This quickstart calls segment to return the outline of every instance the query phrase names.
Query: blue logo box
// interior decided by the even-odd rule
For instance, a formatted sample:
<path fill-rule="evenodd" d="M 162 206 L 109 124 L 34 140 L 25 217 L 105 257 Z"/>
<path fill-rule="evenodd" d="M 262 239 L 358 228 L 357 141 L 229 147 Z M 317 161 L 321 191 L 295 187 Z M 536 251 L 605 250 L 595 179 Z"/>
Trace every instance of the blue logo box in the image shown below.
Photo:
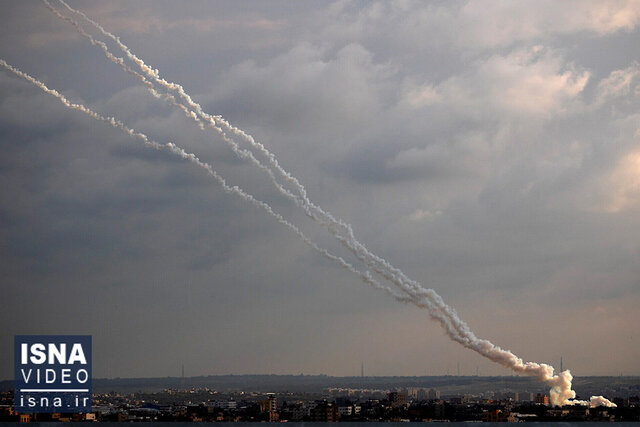
<path fill-rule="evenodd" d="M 82 413 L 91 412 L 91 335 L 19 335 L 14 337 L 14 364 L 15 410 L 19 413 Z"/>

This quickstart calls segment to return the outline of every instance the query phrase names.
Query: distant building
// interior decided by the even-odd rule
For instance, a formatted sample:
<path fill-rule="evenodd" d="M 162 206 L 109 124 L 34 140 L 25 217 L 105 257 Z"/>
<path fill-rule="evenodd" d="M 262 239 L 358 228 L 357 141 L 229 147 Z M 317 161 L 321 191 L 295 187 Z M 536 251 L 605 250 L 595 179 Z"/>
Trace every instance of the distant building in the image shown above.
<path fill-rule="evenodd" d="M 502 410 L 497 409 L 493 409 L 495 410 L 492 410 L 482 414 L 482 421 L 487 422 L 503 422 L 508 420 L 508 416 L 504 414 Z"/>
<path fill-rule="evenodd" d="M 208 406 L 225 410 L 233 410 L 237 408 L 237 402 L 233 400 L 228 400 L 230 401 L 213 401 L 208 403 Z M 263 411 L 266 412 L 268 411 Z"/>
<path fill-rule="evenodd" d="M 339 406 L 338 409 L 338 411 L 341 417 L 344 416 L 351 416 L 353 413 L 353 407 L 351 406 Z"/>
<path fill-rule="evenodd" d="M 545 394 L 538 393 L 535 398 L 535 403 L 538 404 L 548 406 L 549 404 L 549 397 Z"/>
<path fill-rule="evenodd" d="M 299 401 L 292 404 L 287 405 L 281 409 L 281 416 L 284 420 L 295 421 L 303 421 L 307 417 L 309 412 L 303 401 Z"/>
<path fill-rule="evenodd" d="M 314 408 L 310 410 L 310 416 L 312 421 L 319 422 L 337 422 L 339 419 L 339 412 L 337 407 L 331 403 L 326 402 L 319 404 Z"/>
<path fill-rule="evenodd" d="M 441 399 L 441 394 L 439 390 L 435 389 L 429 389 L 428 395 L 428 399 L 431 400 Z"/>
<path fill-rule="evenodd" d="M 392 407 L 400 407 L 405 405 L 406 403 L 406 396 L 404 393 L 398 392 L 390 392 L 388 395 L 388 399 Z"/>
<path fill-rule="evenodd" d="M 274 395 L 270 395 L 265 399 L 261 400 L 258 402 L 260 406 L 260 411 L 261 413 L 272 412 L 277 412 L 277 403 L 276 396 Z"/>
<path fill-rule="evenodd" d="M 277 404 L 276 395 L 270 394 L 267 398 L 259 401 L 260 413 L 264 414 L 268 414 L 267 417 L 269 422 L 275 422 L 279 421 L 279 415 L 277 411 Z"/>
<path fill-rule="evenodd" d="M 436 389 L 419 388 L 416 392 L 416 396 L 417 400 L 435 400 L 440 399 L 441 395 L 440 391 Z"/>
<path fill-rule="evenodd" d="M 434 417 L 437 419 L 443 419 L 446 415 L 446 406 L 444 401 L 441 400 L 434 403 Z"/>

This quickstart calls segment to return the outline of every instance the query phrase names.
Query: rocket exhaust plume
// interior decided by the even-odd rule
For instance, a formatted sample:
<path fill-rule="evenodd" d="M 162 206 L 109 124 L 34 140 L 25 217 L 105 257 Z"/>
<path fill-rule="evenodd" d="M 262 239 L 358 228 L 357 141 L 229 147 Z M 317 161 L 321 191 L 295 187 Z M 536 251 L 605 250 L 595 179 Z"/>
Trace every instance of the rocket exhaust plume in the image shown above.
<path fill-rule="evenodd" d="M 250 135 L 232 125 L 220 116 L 209 115 L 186 93 L 181 85 L 169 82 L 161 78 L 157 69 L 150 67 L 134 54 L 120 39 L 83 13 L 71 7 L 62 0 L 57 0 L 67 9 L 81 17 L 104 35 L 112 39 L 131 61 L 135 63 L 147 77 L 137 72 L 111 53 L 103 42 L 97 41 L 72 18 L 63 15 L 50 5 L 47 0 L 42 0 L 45 5 L 60 18 L 70 23 L 95 46 L 100 47 L 108 58 L 141 81 L 156 98 L 162 97 L 181 110 L 203 129 L 208 128 L 215 130 L 240 158 L 249 161 L 266 172 L 277 189 L 301 208 L 308 217 L 325 227 L 337 240 L 369 268 L 399 288 L 405 295 L 393 294 L 398 299 L 411 302 L 419 307 L 426 308 L 430 316 L 441 324 L 451 339 L 489 359 L 516 372 L 532 376 L 551 386 L 550 397 L 553 405 L 582 404 L 616 406 L 601 396 L 593 397 L 590 402 L 573 400 L 576 394 L 571 388 L 572 376 L 568 370 L 554 375 L 554 368 L 550 365 L 524 361 L 511 352 L 503 349 L 486 340 L 478 338 L 450 306 L 432 289 L 426 289 L 419 283 L 409 278 L 386 260 L 372 253 L 356 239 L 352 227 L 311 202 L 304 187 L 298 180 L 280 166 L 275 156 Z M 380 285 L 366 272 L 360 272 L 341 258 L 329 254 L 331 258 L 358 275 L 368 283 L 391 292 L 390 288 Z M 266 164 L 257 159 L 252 151 L 240 147 L 225 131 L 229 132 L 247 142 L 267 160 Z M 284 187 L 276 175 L 294 188 L 297 194 Z M 317 250 L 323 251 L 307 239 L 299 234 L 302 239 Z M 297 228 L 280 217 L 285 225 L 296 232 Z M 156 84 L 164 88 L 168 93 L 162 93 L 157 90 Z M 177 93 L 181 103 L 170 92 Z"/>

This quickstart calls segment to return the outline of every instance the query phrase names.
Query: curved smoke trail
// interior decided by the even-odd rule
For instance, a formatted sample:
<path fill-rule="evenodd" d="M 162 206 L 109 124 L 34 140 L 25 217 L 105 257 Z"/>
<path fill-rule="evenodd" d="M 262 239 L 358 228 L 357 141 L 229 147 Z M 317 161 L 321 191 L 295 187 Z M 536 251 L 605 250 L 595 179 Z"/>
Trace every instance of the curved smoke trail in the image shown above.
<path fill-rule="evenodd" d="M 239 157 L 250 160 L 254 164 L 267 172 L 273 182 L 280 192 L 291 199 L 304 210 L 305 214 L 328 229 L 334 237 L 367 266 L 405 292 L 413 303 L 421 307 L 427 308 L 431 316 L 440 322 L 451 339 L 516 372 L 533 376 L 551 386 L 551 400 L 554 405 L 573 404 L 589 404 L 589 402 L 572 400 L 576 394 L 571 388 L 572 376 L 568 370 L 555 375 L 552 365 L 525 362 L 510 351 L 502 349 L 487 340 L 479 339 L 458 316 L 454 309 L 447 305 L 433 289 L 426 289 L 419 283 L 409 278 L 400 270 L 391 265 L 388 261 L 373 254 L 361 243 L 355 237 L 351 226 L 338 219 L 311 202 L 307 196 L 306 189 L 290 174 L 279 165 L 275 156 L 248 134 L 230 124 L 220 116 L 212 116 L 204 112 L 201 107 L 186 93 L 181 85 L 169 82 L 159 77 L 159 71 L 148 66 L 114 35 L 83 13 L 70 7 L 64 0 L 59 0 L 68 10 L 79 15 L 105 35 L 114 40 L 130 60 L 136 63 L 149 78 L 169 91 L 177 92 L 180 97 L 192 110 L 180 103 L 170 94 L 159 94 L 151 82 L 125 64 L 122 59 L 111 55 L 104 43 L 96 41 L 72 19 L 62 15 L 45 0 L 41 0 L 59 17 L 69 22 L 95 45 L 100 47 L 110 59 L 138 78 L 157 97 L 162 96 L 199 123 L 201 128 L 209 127 L 217 131 Z M 256 159 L 252 152 L 239 148 L 238 144 L 225 133 L 222 127 L 247 141 L 267 158 L 271 167 L 265 165 Z M 274 170 L 297 190 L 298 195 L 293 194 L 279 183 L 275 177 Z M 600 396 L 591 398 L 591 404 L 613 404 Z"/>
<path fill-rule="evenodd" d="M 194 102 L 181 85 L 169 82 L 159 77 L 159 71 L 148 66 L 114 35 L 83 13 L 72 8 L 62 0 L 59 0 L 67 9 L 79 15 L 117 43 L 130 60 L 136 63 L 146 75 L 169 91 L 175 91 L 195 110 L 189 110 L 182 104 L 178 103 L 172 94 L 160 94 L 149 80 L 125 64 L 122 59 L 111 54 L 104 43 L 96 40 L 90 35 L 72 18 L 62 15 L 45 0 L 41 1 L 60 18 L 72 24 L 81 34 L 89 39 L 92 44 L 100 47 L 109 59 L 140 80 L 156 97 L 162 96 L 184 112 L 186 116 L 195 120 L 203 130 L 206 127 L 213 129 L 221 135 L 239 158 L 248 160 L 268 173 L 272 182 L 280 192 L 301 207 L 307 216 L 327 228 L 335 238 L 371 269 L 393 283 L 413 298 L 419 306 L 442 312 L 448 333 L 454 339 L 464 345 L 477 340 L 467 325 L 460 320 L 454 309 L 448 306 L 434 290 L 424 288 L 417 282 L 410 279 L 400 270 L 394 267 L 387 261 L 373 254 L 361 243 L 355 237 L 351 226 L 336 218 L 311 202 L 306 195 L 306 189 L 292 176 L 279 165 L 274 155 L 243 131 L 231 125 L 220 116 L 212 116 L 204 112 L 199 104 Z M 296 188 L 301 197 L 294 195 L 277 181 L 272 169 L 257 160 L 252 152 L 243 149 L 218 126 L 216 122 L 240 135 L 265 155 L 274 169 Z M 348 233 L 347 239 L 339 233 L 340 228 Z"/>
<path fill-rule="evenodd" d="M 155 97 L 162 97 L 183 111 L 186 116 L 194 120 L 202 129 L 210 128 L 219 133 L 232 150 L 239 158 L 247 160 L 268 173 L 273 184 L 281 193 L 301 207 L 306 215 L 329 230 L 334 237 L 374 271 L 411 295 L 417 305 L 435 312 L 443 312 L 434 314 L 447 330 L 450 336 L 456 336 L 459 343 L 464 341 L 470 330 L 458 317 L 454 310 L 446 304 L 434 290 L 421 288 L 420 284 L 407 278 L 402 271 L 393 267 L 385 260 L 374 255 L 356 239 L 350 226 L 310 202 L 306 195 L 306 189 L 277 163 L 276 157 L 242 131 L 224 122 L 238 133 L 246 136 L 269 155 L 280 174 L 291 178 L 302 197 L 296 196 L 279 183 L 272 169 L 260 162 L 251 151 L 243 149 L 216 124 L 220 116 L 211 116 L 203 112 L 200 105 L 194 103 L 189 95 L 184 92 L 182 86 L 157 78 L 158 71 L 147 66 L 112 34 L 105 31 L 101 26 L 81 12 L 75 11 L 80 15 L 110 37 L 116 40 L 126 54 L 149 76 L 168 90 L 177 90 L 181 97 L 196 108 L 197 113 L 180 104 L 172 94 L 158 92 L 148 79 L 125 64 L 122 59 L 112 54 L 104 43 L 96 40 L 82 28 L 78 22 L 69 17 L 63 15 L 50 5 L 47 0 L 41 0 L 47 8 L 60 18 L 72 24 L 78 32 L 90 40 L 93 45 L 100 47 L 109 59 L 120 66 L 128 73 L 139 79 Z M 342 237 L 339 232 L 340 228 L 348 230 L 349 238 Z M 65 3 L 61 1 L 69 10 L 76 11 Z M 457 323 L 451 319 L 458 319 Z"/>
<path fill-rule="evenodd" d="M 369 272 L 363 272 L 357 269 L 340 257 L 332 254 L 311 241 L 306 235 L 294 225 L 286 220 L 279 214 L 273 210 L 271 206 L 264 202 L 256 199 L 237 186 L 229 186 L 223 178 L 207 163 L 201 161 L 195 154 L 189 153 L 172 143 L 160 144 L 151 139 L 146 135 L 131 128 L 115 118 L 101 115 L 81 104 L 71 102 L 56 90 L 48 88 L 44 83 L 8 64 L 0 58 L 0 65 L 8 70 L 30 82 L 45 92 L 56 97 L 66 107 L 82 112 L 95 119 L 108 124 L 124 132 L 132 137 L 139 139 L 147 146 L 156 150 L 167 151 L 189 161 L 202 168 L 220 184 L 227 193 L 236 194 L 243 199 L 264 210 L 282 224 L 291 230 L 305 243 L 328 259 L 337 263 L 344 268 L 356 274 L 366 283 L 374 287 L 385 291 L 390 294 L 398 301 L 413 303 L 420 307 L 427 307 L 432 318 L 440 323 L 449 333 L 453 334 L 448 323 L 447 318 L 428 304 L 421 304 L 405 295 L 398 294 L 392 289 L 381 284 L 372 277 Z"/>

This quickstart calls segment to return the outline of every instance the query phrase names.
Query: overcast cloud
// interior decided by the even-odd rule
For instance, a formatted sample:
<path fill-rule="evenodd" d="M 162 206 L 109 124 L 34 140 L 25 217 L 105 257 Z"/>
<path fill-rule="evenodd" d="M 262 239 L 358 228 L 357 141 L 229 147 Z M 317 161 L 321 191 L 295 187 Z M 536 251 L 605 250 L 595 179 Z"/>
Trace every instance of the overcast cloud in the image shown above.
<path fill-rule="evenodd" d="M 169 80 L 181 83 L 210 114 L 220 114 L 264 143 L 307 188 L 312 201 L 352 224 L 362 243 L 441 295 L 481 335 L 529 360 L 557 364 L 561 356 L 575 375 L 638 374 L 640 279 L 640 1 L 491 1 L 181 2 L 139 1 L 69 2 L 105 26 Z M 0 378 L 12 378 L 12 343 L 14 334 L 85 333 L 93 335 L 94 377 L 179 375 L 183 362 L 187 375 L 238 373 L 316 373 L 358 375 L 361 360 L 371 375 L 415 375 L 452 373 L 459 360 L 462 373 L 507 374 L 505 370 L 450 342 L 424 311 L 397 302 L 315 253 L 265 213 L 226 193 L 200 170 L 167 154 L 150 151 L 117 130 L 68 109 L 33 86 L 4 71 L 0 74 L 0 361 Z M 214 132 L 202 132 L 180 112 L 154 97 L 37 0 L 3 3 L 0 18 L 0 58 L 105 115 L 113 115 L 161 142 L 172 141 L 208 161 L 232 183 L 267 201 L 324 247 L 356 262 L 273 189 L 258 170 L 237 159 Z"/>

